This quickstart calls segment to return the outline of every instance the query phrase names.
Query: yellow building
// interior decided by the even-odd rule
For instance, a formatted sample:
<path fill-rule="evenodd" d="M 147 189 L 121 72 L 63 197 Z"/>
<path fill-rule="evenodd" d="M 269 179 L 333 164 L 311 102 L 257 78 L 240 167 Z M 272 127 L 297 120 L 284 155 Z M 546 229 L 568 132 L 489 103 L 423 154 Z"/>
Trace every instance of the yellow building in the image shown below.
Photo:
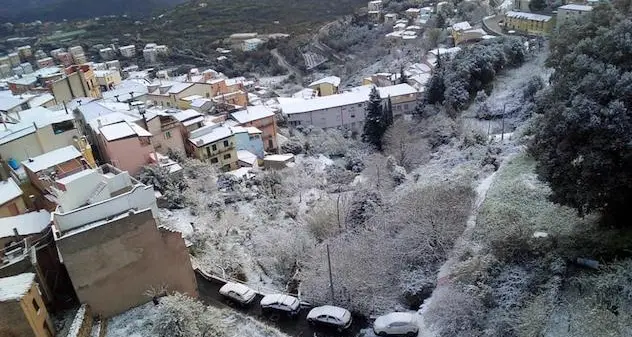
<path fill-rule="evenodd" d="M 24 201 L 22 197 L 23 196 L 23 192 L 17 183 L 13 180 L 14 179 L 10 177 L 5 180 L 0 182 L 0 218 L 14 216 L 22 214 L 26 212 L 26 206 Z"/>
<path fill-rule="evenodd" d="M 211 164 L 219 166 L 224 171 L 230 171 L 239 168 L 237 154 L 235 137 L 232 130 L 227 126 L 216 124 L 211 124 L 193 131 L 190 134 L 189 142 L 191 149 L 191 153 L 198 159 L 210 162 Z"/>
<path fill-rule="evenodd" d="M 68 102 L 75 98 L 82 97 L 101 98 L 101 92 L 96 78 L 92 68 L 88 65 L 82 65 L 80 66 L 74 65 L 65 69 L 65 76 L 55 81 L 51 85 L 51 91 L 54 96 L 57 103 Z"/>
<path fill-rule="evenodd" d="M 190 106 L 190 102 L 184 99 L 193 96 L 199 96 L 205 98 L 210 98 L 214 96 L 214 93 L 211 84 L 205 83 L 177 82 L 164 82 L 162 83 L 155 83 L 147 86 L 148 90 L 147 100 L 153 103 L 154 106 L 158 106 L 166 108 L 173 108 L 186 109 Z"/>
<path fill-rule="evenodd" d="M 102 91 L 108 91 L 113 89 L 113 88 L 121 83 L 121 76 L 119 71 L 115 69 L 111 69 L 109 70 L 100 70 L 94 71 L 97 82 L 99 86 Z"/>
<path fill-rule="evenodd" d="M 522 12 L 508 11 L 505 16 L 505 23 L 504 27 L 506 31 L 515 31 L 519 33 L 530 35 L 544 36 L 549 35 L 552 31 L 554 26 L 553 17 L 544 15 Z"/>
<path fill-rule="evenodd" d="M 334 76 L 329 76 L 311 83 L 308 87 L 316 91 L 318 96 L 327 96 L 331 95 L 338 94 L 338 89 L 341 82 L 341 78 Z"/>
<path fill-rule="evenodd" d="M 0 279 L 0 336 L 41 337 L 50 337 L 55 336 L 55 330 L 36 283 L 34 282 L 35 274 L 31 273 L 26 273 Z"/>

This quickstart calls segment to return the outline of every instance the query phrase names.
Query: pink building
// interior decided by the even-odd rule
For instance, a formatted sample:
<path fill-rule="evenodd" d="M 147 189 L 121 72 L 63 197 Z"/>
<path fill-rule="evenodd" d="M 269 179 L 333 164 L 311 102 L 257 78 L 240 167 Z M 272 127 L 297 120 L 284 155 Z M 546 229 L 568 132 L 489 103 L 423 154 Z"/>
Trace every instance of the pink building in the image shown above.
<path fill-rule="evenodd" d="M 262 131 L 263 135 L 262 139 L 264 144 L 265 151 L 270 152 L 278 152 L 277 133 L 277 128 L 275 115 L 273 111 L 267 107 L 260 105 L 258 106 L 248 106 L 246 110 L 238 111 L 231 114 L 232 118 L 239 123 L 240 126 L 249 127 L 254 127 Z"/>
<path fill-rule="evenodd" d="M 100 127 L 98 134 L 98 140 L 101 156 L 107 161 L 121 170 L 129 172 L 130 175 L 135 175 L 140 172 L 141 168 L 149 163 L 151 154 L 155 152 L 154 148 L 151 142 L 152 134 L 146 130 L 134 123 L 124 121 Z"/>

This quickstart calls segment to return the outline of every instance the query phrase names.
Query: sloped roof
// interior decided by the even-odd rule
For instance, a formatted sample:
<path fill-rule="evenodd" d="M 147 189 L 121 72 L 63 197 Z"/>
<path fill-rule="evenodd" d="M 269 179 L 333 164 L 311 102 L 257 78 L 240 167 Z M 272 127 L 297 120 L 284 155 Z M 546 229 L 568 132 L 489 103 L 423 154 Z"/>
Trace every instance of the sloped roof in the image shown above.
<path fill-rule="evenodd" d="M 12 200 L 21 196 L 23 192 L 13 178 L 9 178 L 5 181 L 0 181 L 0 206 Z"/>
<path fill-rule="evenodd" d="M 44 210 L 41 210 L 37 212 L 32 212 L 10 217 L 0 218 L 0 238 L 10 237 L 14 235 L 13 229 L 15 228 L 19 235 L 23 236 L 40 233 L 50 224 L 51 220 L 50 213 Z"/>
<path fill-rule="evenodd" d="M 0 278 L 0 302 L 13 301 L 19 301 L 28 291 L 31 287 L 33 283 L 35 278 L 35 274 L 31 273 L 24 273 L 15 276 Z"/>
<path fill-rule="evenodd" d="M 73 159 L 81 157 L 83 155 L 73 146 L 68 146 L 63 148 L 58 149 L 48 152 L 36 157 L 31 158 L 22 162 L 22 164 L 32 172 L 38 172 L 60 164 L 64 163 Z"/>
<path fill-rule="evenodd" d="M 552 17 L 550 16 L 538 14 L 524 12 L 508 11 L 506 14 L 507 17 L 519 19 L 524 19 L 529 20 L 546 22 L 552 19 Z"/>
<path fill-rule="evenodd" d="M 244 110 L 238 111 L 231 114 L 232 118 L 242 124 L 265 118 L 274 116 L 274 112 L 269 108 L 260 104 L 259 106 L 249 106 Z"/>
<path fill-rule="evenodd" d="M 310 87 L 322 84 L 331 84 L 336 87 L 340 85 L 341 81 L 341 79 L 339 77 L 335 76 L 329 76 L 313 82 L 308 85 Z"/>
<path fill-rule="evenodd" d="M 134 123 L 130 123 L 125 121 L 121 122 L 104 126 L 99 129 L 100 133 L 104 136 L 107 141 L 113 141 L 125 138 L 134 136 L 145 137 L 151 137 L 152 135 L 147 131 Z"/>

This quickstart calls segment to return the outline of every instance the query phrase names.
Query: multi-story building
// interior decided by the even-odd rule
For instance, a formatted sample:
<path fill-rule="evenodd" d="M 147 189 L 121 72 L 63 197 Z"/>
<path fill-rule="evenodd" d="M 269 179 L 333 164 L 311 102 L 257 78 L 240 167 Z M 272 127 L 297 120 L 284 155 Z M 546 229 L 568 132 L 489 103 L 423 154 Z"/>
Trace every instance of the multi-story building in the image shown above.
<path fill-rule="evenodd" d="M 129 45 L 121 47 L 120 46 L 119 50 L 122 56 L 126 58 L 131 58 L 135 57 L 136 53 L 136 49 L 135 45 Z"/>
<path fill-rule="evenodd" d="M 115 69 L 109 70 L 94 70 L 95 77 L 100 88 L 101 92 L 112 90 L 116 86 L 121 83 L 121 76 L 119 71 Z"/>
<path fill-rule="evenodd" d="M 261 105 L 259 106 L 250 106 L 243 110 L 231 114 L 232 119 L 238 122 L 239 126 L 256 128 L 262 132 L 262 138 L 265 150 L 269 152 L 276 152 L 278 149 L 276 118 L 274 112 L 270 109 Z"/>
<path fill-rule="evenodd" d="M 125 172 L 106 164 L 97 169 L 88 169 L 56 181 L 50 190 L 58 206 L 53 213 L 53 228 L 56 245 L 61 261 L 65 266 L 79 301 L 90 306 L 94 314 L 107 318 L 150 301 L 152 296 L 147 296 L 148 291 L 171 293 L 175 291 L 197 297 L 196 279 L 182 234 L 159 227 L 157 206 L 153 187 L 141 183 Z"/>
<path fill-rule="evenodd" d="M 233 132 L 229 126 L 217 124 L 211 124 L 193 131 L 190 134 L 189 144 L 191 148 L 191 153 L 197 158 L 218 166 L 224 171 L 234 170 L 238 168 L 238 161 L 235 138 Z"/>
<path fill-rule="evenodd" d="M 90 65 L 85 64 L 80 66 L 76 65 L 66 68 L 64 77 L 52 83 L 51 88 L 52 93 L 58 103 L 68 102 L 75 98 L 82 97 L 101 98 L 101 92 L 93 70 Z"/>
<path fill-rule="evenodd" d="M 84 158 L 81 152 L 73 146 L 66 147 L 54 150 L 35 157 L 32 157 L 22 162 L 26 174 L 32 185 L 45 194 L 48 189 L 55 179 L 60 179 L 86 169 L 95 167 L 95 163 L 93 158 Z"/>
<path fill-rule="evenodd" d="M 0 336 L 43 337 L 51 337 L 55 335 L 55 328 L 49 316 L 48 311 L 41 295 L 39 287 L 35 280 L 35 274 L 31 273 L 24 273 L 15 276 L 0 278 Z"/>
<path fill-rule="evenodd" d="M 508 11 L 505 15 L 505 22 L 504 29 L 508 31 L 512 30 L 526 35 L 545 36 L 549 35 L 552 31 L 553 27 L 553 18 L 550 16 L 538 14 L 522 12 Z"/>
<path fill-rule="evenodd" d="M 561 25 L 565 23 L 573 20 L 577 20 L 581 17 L 589 13 L 593 10 L 593 7 L 587 5 L 573 4 L 568 4 L 557 8 L 556 28 L 559 29 Z"/>
<path fill-rule="evenodd" d="M 18 66 L 21 62 L 19 53 L 15 52 L 13 53 L 9 53 L 8 56 L 11 66 L 16 67 L 14 66 Z"/>
<path fill-rule="evenodd" d="M 84 54 L 75 54 L 77 55 L 72 55 L 72 59 L 74 63 L 80 65 L 86 63 L 87 63 L 88 59 L 86 55 Z"/>
<path fill-rule="evenodd" d="M 73 64 L 74 63 L 74 59 L 72 54 L 66 52 L 62 52 L 58 54 L 57 53 L 57 58 L 62 65 L 66 67 L 67 67 Z"/>
<path fill-rule="evenodd" d="M 52 67 L 56 64 L 55 63 L 52 57 L 46 57 L 36 61 L 39 69 L 40 68 Z"/>
<path fill-rule="evenodd" d="M 98 128 L 97 138 L 99 149 L 102 159 L 112 164 L 112 165 L 133 175 L 138 174 L 142 168 L 150 162 L 150 155 L 156 151 L 151 143 L 152 134 L 137 124 L 125 121 L 102 126 Z"/>
<path fill-rule="evenodd" d="M 78 55 L 85 54 L 84 50 L 82 46 L 72 46 L 74 47 L 70 47 L 68 50 L 69 53 L 74 56 L 74 55 Z M 52 55 L 52 52 L 51 53 Z"/>
<path fill-rule="evenodd" d="M 148 91 L 147 100 L 155 106 L 158 106 L 166 108 L 177 108 L 186 109 L 189 105 L 185 98 L 195 95 L 207 98 L 214 97 L 214 92 L 211 84 L 205 83 L 173 82 L 162 81 L 160 82 L 155 82 L 147 86 Z"/>
<path fill-rule="evenodd" d="M 243 48 L 242 46 L 243 51 L 247 52 L 249 51 L 253 51 L 259 48 L 259 46 L 260 46 L 265 43 L 265 41 L 261 39 L 257 38 L 253 38 L 251 39 L 247 39 L 243 41 Z"/>
<path fill-rule="evenodd" d="M 27 46 L 29 45 L 25 46 L 19 47 L 18 46 L 17 51 L 19 55 L 22 60 L 26 60 L 31 57 L 32 57 L 32 50 L 31 46 Z"/>
<path fill-rule="evenodd" d="M 104 48 L 99 50 L 99 54 L 102 59 L 106 60 L 110 60 L 116 57 L 116 53 L 114 49 L 109 47 L 108 48 Z"/>
<path fill-rule="evenodd" d="M 304 100 L 295 100 L 281 104 L 282 113 L 287 116 L 288 124 L 293 127 L 311 125 L 324 129 L 331 128 L 346 128 L 354 130 L 361 130 L 366 116 L 366 108 L 372 86 L 362 86 L 340 94 Z M 399 84 L 393 86 L 377 87 L 381 97 L 384 102 L 390 97 L 394 116 L 412 113 L 416 105 L 418 91 L 408 84 Z"/>

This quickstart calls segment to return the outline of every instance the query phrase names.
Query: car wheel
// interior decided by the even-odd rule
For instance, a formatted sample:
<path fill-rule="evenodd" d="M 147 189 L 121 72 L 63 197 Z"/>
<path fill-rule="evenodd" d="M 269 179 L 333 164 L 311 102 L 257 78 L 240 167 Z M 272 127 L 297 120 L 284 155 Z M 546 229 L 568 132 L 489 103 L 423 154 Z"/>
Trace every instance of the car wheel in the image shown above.
<path fill-rule="evenodd" d="M 387 336 L 387 333 L 383 331 L 382 331 L 378 333 L 378 336 L 384 337 Z"/>
<path fill-rule="evenodd" d="M 309 318 L 308 323 L 309 325 L 314 326 L 315 325 L 315 321 L 310 319 Z"/>
<path fill-rule="evenodd" d="M 410 337 L 414 337 L 418 335 L 418 332 L 410 332 L 405 336 Z"/>

